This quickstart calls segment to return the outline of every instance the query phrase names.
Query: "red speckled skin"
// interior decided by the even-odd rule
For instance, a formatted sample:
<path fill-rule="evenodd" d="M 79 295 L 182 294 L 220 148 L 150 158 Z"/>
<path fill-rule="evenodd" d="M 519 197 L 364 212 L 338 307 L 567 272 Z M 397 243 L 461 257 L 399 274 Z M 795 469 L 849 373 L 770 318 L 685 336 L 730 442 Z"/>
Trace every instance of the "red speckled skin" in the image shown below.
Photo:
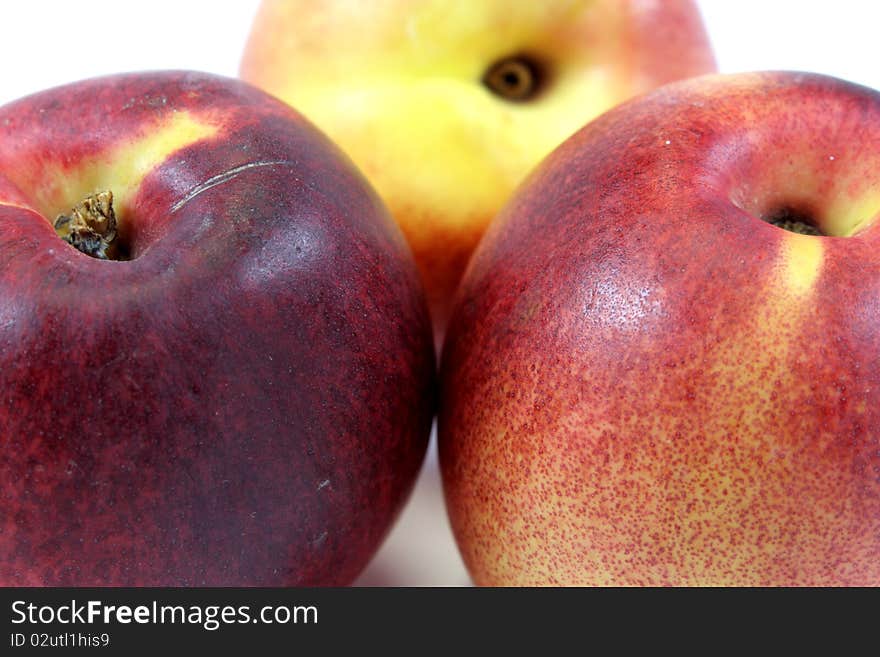
<path fill-rule="evenodd" d="M 467 566 L 478 585 L 880 585 L 880 214 L 880 93 L 821 76 L 777 73 L 705 77 L 674 85 L 610 111 L 567 141 L 533 173 L 492 226 L 469 267 L 457 300 L 441 364 L 440 456 L 450 520 Z M 758 218 L 785 204 L 809 212 L 828 233 L 854 207 L 872 222 L 850 237 L 793 235 Z"/>
<path fill-rule="evenodd" d="M 352 581 L 374 553 L 411 489 L 427 445 L 432 413 L 434 362 L 430 320 L 411 254 L 381 203 L 344 155 L 293 110 L 244 83 L 202 74 L 173 72 L 126 75 L 83 82 L 37 94 L 0 109 L 0 200 L 22 206 L 0 205 L 0 532 L 0 585 L 340 585 Z M 147 134 L 180 112 L 212 123 L 215 134 L 172 151 L 138 183 L 122 221 L 135 258 L 125 262 L 97 261 L 59 241 L 46 218 L 26 208 L 50 171 L 67 172 Z"/>

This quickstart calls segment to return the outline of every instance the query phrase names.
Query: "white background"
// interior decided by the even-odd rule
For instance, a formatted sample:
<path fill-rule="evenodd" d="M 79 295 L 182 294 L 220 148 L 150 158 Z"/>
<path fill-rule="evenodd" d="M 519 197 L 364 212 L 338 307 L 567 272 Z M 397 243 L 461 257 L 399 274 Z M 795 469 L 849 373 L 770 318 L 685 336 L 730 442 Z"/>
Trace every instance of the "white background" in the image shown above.
<path fill-rule="evenodd" d="M 133 2 L 98 0 L 7 0 L 0 4 L 0 25 L 4 26 L 0 46 L 0 105 L 29 93 L 82 78 L 116 72 L 157 69 L 194 69 L 234 76 L 258 1 L 156 0 Z M 879 3 L 869 0 L 703 0 L 700 4 L 721 72 L 793 68 L 830 74 L 880 89 Z M 468 582 L 449 532 L 440 495 L 435 456 L 432 452 L 414 497 L 391 536 L 359 582 L 365 584 L 409 585 L 464 584 Z"/>
<path fill-rule="evenodd" d="M 4 30 L 0 45 L 0 104 L 25 94 L 84 77 L 116 72 L 168 68 L 188 68 L 234 76 L 258 0 L 209 1 L 205 0 L 151 0 L 147 2 L 127 2 L 107 0 L 6 0 L 0 4 L 0 23 Z M 797 69 L 828 73 L 880 89 L 880 54 L 878 26 L 880 7 L 874 0 L 698 0 L 722 71 L 770 69 Z"/>

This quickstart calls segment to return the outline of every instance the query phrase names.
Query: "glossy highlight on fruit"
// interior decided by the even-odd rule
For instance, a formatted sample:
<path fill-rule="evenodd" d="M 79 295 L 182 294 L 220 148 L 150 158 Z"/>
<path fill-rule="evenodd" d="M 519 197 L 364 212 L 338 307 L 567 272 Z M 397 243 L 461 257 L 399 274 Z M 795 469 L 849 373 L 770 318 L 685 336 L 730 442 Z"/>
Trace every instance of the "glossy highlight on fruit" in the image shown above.
<path fill-rule="evenodd" d="M 380 200 L 341 152 L 293 109 L 243 82 L 199 73 L 153 72 L 82 81 L 34 95 L 0 108 L 0 462 L 0 581 L 3 585 L 266 586 L 345 584 L 353 580 L 376 550 L 411 489 L 426 449 L 433 410 L 434 353 L 428 309 L 410 250 Z M 88 254 L 61 239 L 78 222 L 82 242 L 105 237 L 119 250 Z"/>
<path fill-rule="evenodd" d="M 464 278 L 443 352 L 440 455 L 450 520 L 467 566 L 479 584 L 823 586 L 880 586 L 880 189 L 880 92 L 832 78 L 793 72 L 705 76 L 666 87 L 608 112 L 563 143 L 528 179 L 490 228 Z"/>

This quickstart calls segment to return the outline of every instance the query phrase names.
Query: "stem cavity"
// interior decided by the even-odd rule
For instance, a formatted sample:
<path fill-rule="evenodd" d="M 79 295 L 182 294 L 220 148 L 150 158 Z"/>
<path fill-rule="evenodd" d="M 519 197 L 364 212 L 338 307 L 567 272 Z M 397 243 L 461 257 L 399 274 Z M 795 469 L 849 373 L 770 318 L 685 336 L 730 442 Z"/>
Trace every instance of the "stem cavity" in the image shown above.
<path fill-rule="evenodd" d="M 59 214 L 54 223 L 54 229 L 61 239 L 73 246 L 82 253 L 101 260 L 120 259 L 117 248 L 117 220 L 113 206 L 113 193 L 108 190 L 89 195 L 74 207 L 69 214 Z"/>

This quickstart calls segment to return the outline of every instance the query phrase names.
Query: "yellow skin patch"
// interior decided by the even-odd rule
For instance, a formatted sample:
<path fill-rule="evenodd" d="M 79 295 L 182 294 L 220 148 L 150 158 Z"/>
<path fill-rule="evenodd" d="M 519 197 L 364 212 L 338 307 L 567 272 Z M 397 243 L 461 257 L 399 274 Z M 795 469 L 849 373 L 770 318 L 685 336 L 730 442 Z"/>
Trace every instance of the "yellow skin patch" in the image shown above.
<path fill-rule="evenodd" d="M 875 222 L 880 214 L 880 194 L 868 192 L 863 194 L 858 198 L 854 199 L 843 196 L 833 200 L 829 205 L 829 215 L 831 219 L 829 230 L 830 234 L 848 237 L 854 235 Z"/>
<path fill-rule="evenodd" d="M 449 302 L 469 256 L 486 227 L 525 176 L 549 151 L 589 120 L 627 98 L 670 80 L 710 71 L 714 66 L 697 16 L 686 2 L 634 3 L 617 0 L 556 0 L 541 2 L 380 0 L 362 3 L 266 0 L 261 6 L 241 67 L 242 77 L 281 98 L 306 115 L 346 151 L 385 201 L 413 248 L 438 325 L 444 325 Z M 540 63 L 546 74 L 540 91 L 527 101 L 513 102 L 494 94 L 481 80 L 494 63 L 514 55 L 528 55 Z M 662 43 L 656 40 L 658 31 L 666 36 Z"/>
<path fill-rule="evenodd" d="M 783 272 L 782 277 L 790 292 L 797 297 L 802 297 L 811 291 L 821 271 L 824 254 L 823 239 L 813 236 L 788 233 L 782 243 L 781 265 Z"/>
<path fill-rule="evenodd" d="M 58 214 L 68 212 L 90 194 L 103 190 L 112 190 L 117 212 L 122 218 L 130 206 L 144 177 L 172 153 L 196 142 L 210 137 L 218 131 L 219 124 L 196 117 L 185 111 L 171 113 L 162 125 L 152 127 L 131 139 L 121 140 L 105 151 L 72 164 L 53 161 L 34 163 L 40 173 L 34 175 L 28 171 L 26 164 L 7 178 L 20 187 L 26 187 L 17 180 L 28 181 L 27 190 L 33 190 L 33 207 L 45 217 L 54 219 Z M 20 208 L 21 203 L 6 203 Z"/>

